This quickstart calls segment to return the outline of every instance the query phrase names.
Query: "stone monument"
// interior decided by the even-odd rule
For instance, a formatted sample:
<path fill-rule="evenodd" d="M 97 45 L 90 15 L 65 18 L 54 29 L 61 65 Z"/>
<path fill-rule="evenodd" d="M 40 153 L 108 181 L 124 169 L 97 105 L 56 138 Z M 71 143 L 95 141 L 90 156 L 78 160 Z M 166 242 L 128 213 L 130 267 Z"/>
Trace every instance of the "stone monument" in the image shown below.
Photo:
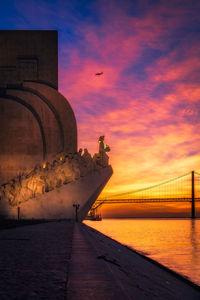
<path fill-rule="evenodd" d="M 0 184 L 5 183 L 22 173 L 26 172 L 34 168 L 36 164 L 42 164 L 60 153 L 77 151 L 77 129 L 75 117 L 70 105 L 66 98 L 58 92 L 58 66 L 57 31 L 21 31 L 15 30 L 7 31 L 1 30 L 0 35 L 0 127 Z"/>
<path fill-rule="evenodd" d="M 76 120 L 72 109 L 67 99 L 58 92 L 58 51 L 57 42 L 58 36 L 57 31 L 42 31 L 38 30 L 24 31 L 2 30 L 0 34 L 0 152 L 0 217 L 13 218 L 30 218 L 47 219 L 74 218 L 74 205 L 79 205 L 76 218 L 83 220 L 87 213 L 109 179 L 112 174 L 112 167 L 108 165 L 108 157 L 106 153 L 111 149 L 104 144 L 104 136 L 99 138 L 99 152 L 92 157 L 85 147 L 83 155 L 81 149 L 77 153 L 77 129 Z"/>

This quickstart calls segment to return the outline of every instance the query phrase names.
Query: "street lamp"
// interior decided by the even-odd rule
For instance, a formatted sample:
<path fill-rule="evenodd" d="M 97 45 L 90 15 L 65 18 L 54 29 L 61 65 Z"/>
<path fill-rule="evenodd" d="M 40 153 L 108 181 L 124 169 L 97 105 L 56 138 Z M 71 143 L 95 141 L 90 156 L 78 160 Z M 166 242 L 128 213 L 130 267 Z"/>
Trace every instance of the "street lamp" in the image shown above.
<path fill-rule="evenodd" d="M 78 221 L 78 210 L 80 206 L 80 204 L 73 204 L 73 206 L 75 209 L 75 219 L 77 223 Z"/>

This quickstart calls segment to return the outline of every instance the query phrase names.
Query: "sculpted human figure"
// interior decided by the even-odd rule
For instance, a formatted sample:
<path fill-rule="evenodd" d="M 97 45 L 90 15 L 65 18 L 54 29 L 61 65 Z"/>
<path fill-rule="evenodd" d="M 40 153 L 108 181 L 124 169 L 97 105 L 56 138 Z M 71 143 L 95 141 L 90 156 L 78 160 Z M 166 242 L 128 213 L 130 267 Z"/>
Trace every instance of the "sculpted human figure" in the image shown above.
<path fill-rule="evenodd" d="M 100 136 L 99 139 L 99 153 L 103 153 L 108 152 L 110 151 L 110 147 L 106 144 L 104 146 L 104 139 L 105 137 L 104 136 Z"/>
<path fill-rule="evenodd" d="M 62 186 L 65 180 L 65 178 L 62 167 L 63 165 L 64 164 L 57 161 L 55 161 L 53 162 L 52 171 L 54 172 L 57 183 L 56 181 L 56 187 L 58 187 Z"/>
<path fill-rule="evenodd" d="M 98 141 L 99 143 L 99 153 L 103 153 L 104 151 L 104 136 L 100 136 Z"/>
<path fill-rule="evenodd" d="M 25 175 L 22 175 L 21 180 L 21 189 L 19 195 L 20 202 L 24 202 L 33 197 L 33 191 L 28 187 L 29 177 Z"/>
<path fill-rule="evenodd" d="M 94 169 L 94 165 L 93 160 L 91 156 L 91 155 L 85 147 L 84 152 L 82 158 L 83 158 L 86 164 L 87 170 L 89 172 L 90 172 Z"/>
<path fill-rule="evenodd" d="M 12 193 L 14 197 L 13 202 L 16 205 L 20 203 L 21 201 L 20 197 L 21 185 L 21 178 L 19 177 L 15 179 L 14 178 L 11 182 L 12 186 Z"/>
<path fill-rule="evenodd" d="M 40 166 L 36 166 L 33 173 L 31 174 L 27 183 L 28 188 L 32 191 L 33 197 L 36 197 L 44 193 L 45 191 L 45 183 L 43 174 Z"/>
<path fill-rule="evenodd" d="M 94 170 L 98 170 L 102 168 L 101 163 L 101 157 L 100 153 L 95 153 L 93 157 L 93 160 Z"/>
<path fill-rule="evenodd" d="M 45 185 L 45 192 L 48 192 L 52 190 L 56 187 L 57 183 L 57 181 L 55 173 L 53 169 L 52 170 L 52 165 L 48 162 L 47 161 L 46 166 L 43 170 Z"/>
<path fill-rule="evenodd" d="M 0 188 L 0 201 L 6 201 L 7 200 L 8 202 L 8 199 L 6 199 L 5 194 L 5 185 L 1 185 Z"/>
<path fill-rule="evenodd" d="M 99 151 L 100 159 L 97 159 L 96 163 L 102 166 L 102 167 L 106 167 L 108 164 L 109 157 L 107 157 L 109 156 L 105 153 L 110 151 L 110 147 L 106 144 L 105 146 L 104 143 L 104 136 L 100 136 L 99 139 Z"/>
<path fill-rule="evenodd" d="M 4 188 L 4 199 L 8 201 L 11 206 L 14 206 L 15 205 L 15 201 L 14 201 L 15 199 L 13 191 L 12 183 L 7 183 Z"/>
<path fill-rule="evenodd" d="M 73 156 L 73 160 L 72 158 L 71 163 L 72 170 L 75 176 L 75 179 L 79 179 L 81 174 L 80 169 L 78 158 L 78 156 L 76 152 Z"/>
<path fill-rule="evenodd" d="M 66 184 L 70 182 L 75 180 L 75 175 L 72 170 L 72 166 L 70 164 L 68 156 L 66 157 L 65 158 L 65 162 L 62 166 L 62 169 L 65 179 L 63 183 Z"/>
<path fill-rule="evenodd" d="M 75 158 L 78 162 L 80 171 L 80 176 L 83 177 L 87 174 L 88 170 L 87 169 L 87 165 L 82 154 L 82 149 L 79 149 L 79 152 L 75 154 Z"/>
<path fill-rule="evenodd" d="M 56 160 L 57 161 L 57 165 L 61 165 L 63 162 L 63 154 L 61 153 L 57 155 L 55 160 L 54 161 Z"/>
<path fill-rule="evenodd" d="M 107 166 L 109 157 L 106 153 L 110 151 L 110 147 L 104 143 L 104 136 L 100 136 L 98 141 L 99 143 L 99 153 L 96 153 L 92 158 L 90 154 L 85 147 L 84 152 L 80 147 L 79 152 L 66 154 L 64 153 L 55 160 L 51 165 L 48 161 L 45 165 L 44 163 L 43 169 L 39 166 L 37 166 L 31 171 L 27 174 L 21 174 L 10 182 L 0 187 L 0 200 L 5 200 L 9 202 L 13 206 L 17 205 L 22 202 L 26 201 L 31 198 L 36 197 L 52 190 L 56 187 L 60 187 L 63 185 L 87 175 L 87 173 L 92 171 L 96 169 L 97 170 Z"/>
<path fill-rule="evenodd" d="M 4 188 L 2 184 L 0 187 L 0 201 L 3 200 L 4 192 Z"/>
<path fill-rule="evenodd" d="M 81 147 L 78 152 L 81 157 L 82 155 L 82 151 L 83 151 Z"/>

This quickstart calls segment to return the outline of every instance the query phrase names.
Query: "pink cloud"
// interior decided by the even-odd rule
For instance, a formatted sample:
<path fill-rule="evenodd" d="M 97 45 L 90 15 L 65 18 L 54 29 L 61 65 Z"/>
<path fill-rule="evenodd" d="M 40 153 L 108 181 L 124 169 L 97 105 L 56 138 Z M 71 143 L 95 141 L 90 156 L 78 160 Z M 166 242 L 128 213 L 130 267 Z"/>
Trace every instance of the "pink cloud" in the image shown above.
<path fill-rule="evenodd" d="M 107 187 L 104 191 L 104 195 L 111 193 L 136 189 L 140 186 L 156 183 L 199 168 L 200 160 L 198 153 L 200 146 L 199 134 L 200 130 L 200 109 L 198 105 L 200 88 L 199 81 L 199 68 L 200 64 L 199 51 L 200 44 L 194 31 L 191 35 L 193 23 L 198 21 L 199 15 L 196 10 L 184 2 L 161 1 L 157 5 L 148 6 L 147 1 L 139 1 L 139 13 L 131 13 L 132 1 L 119 2 L 118 6 L 115 1 L 105 1 L 101 0 L 94 3 L 91 8 L 97 12 L 99 20 L 97 23 L 71 16 L 68 11 L 71 6 L 61 5 L 57 7 L 50 5 L 46 11 L 44 1 L 37 12 L 42 20 L 44 28 L 48 23 L 47 14 L 56 17 L 52 27 L 61 28 L 62 38 L 67 40 L 69 34 L 62 29 L 65 25 L 68 30 L 70 21 L 75 24 L 73 29 L 77 38 L 77 42 L 63 42 L 60 48 L 59 89 L 67 97 L 75 112 L 78 124 L 79 147 L 87 147 L 92 154 L 98 150 L 97 140 L 99 135 L 105 134 L 107 143 L 111 146 L 110 160 L 113 167 L 114 173 Z M 31 12 L 24 3 L 19 9 L 25 9 L 29 17 Z M 95 73 L 103 70 L 104 75 L 97 77 Z M 36 26 L 37 21 L 30 17 L 30 21 Z"/>

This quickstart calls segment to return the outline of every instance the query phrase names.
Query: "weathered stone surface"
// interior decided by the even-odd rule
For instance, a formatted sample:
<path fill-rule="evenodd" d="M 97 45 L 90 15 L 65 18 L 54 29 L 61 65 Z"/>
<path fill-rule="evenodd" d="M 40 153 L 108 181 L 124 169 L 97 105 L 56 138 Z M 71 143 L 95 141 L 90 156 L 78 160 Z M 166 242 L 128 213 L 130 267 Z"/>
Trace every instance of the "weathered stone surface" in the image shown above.
<path fill-rule="evenodd" d="M 164 300 L 173 299 L 177 299 L 186 300 L 191 299 L 195 300 L 200 299 L 200 288 L 187 281 L 182 277 L 174 274 L 166 268 L 160 266 L 156 263 L 114 241 L 93 229 L 80 223 L 76 223 L 74 229 L 71 258 L 69 268 L 69 278 L 67 288 L 67 299 L 74 300 L 89 300 L 93 299 L 98 300 L 106 299 L 111 300 L 138 299 L 144 300 L 155 299 L 160 299 Z"/>
<path fill-rule="evenodd" d="M 32 112 L 27 108 L 23 105 L 11 99 L 0 98 L 0 168 L 0 184 L 5 183 L 21 173 L 26 172 L 32 168 L 37 164 L 42 164 L 43 160 L 43 144 L 41 132 L 38 122 Z"/>
<path fill-rule="evenodd" d="M 48 101 L 48 99 L 42 100 L 38 95 L 33 93 L 34 92 L 27 90 L 23 90 L 20 86 L 17 88 L 10 88 L 6 90 L 6 95 L 9 95 L 20 98 L 33 107 L 39 116 L 42 123 L 42 124 L 44 131 L 46 143 L 46 159 L 47 161 L 53 157 L 55 157 L 57 153 L 59 153 L 63 150 L 62 147 L 61 135 L 60 132 L 59 125 L 53 112 L 45 101 L 45 100 Z M 24 128 L 26 125 L 26 123 L 24 123 Z M 16 126 L 17 128 L 17 123 Z"/>
<path fill-rule="evenodd" d="M 58 75 L 57 31 L 13 30 L 2 30 L 0 33 L 0 125 L 1 130 L 0 135 L 0 184 L 5 183 L 22 173 L 27 172 L 37 164 L 41 165 L 45 162 L 54 158 L 64 152 L 73 153 L 77 151 L 77 129 L 75 117 L 72 108 L 65 98 L 57 91 Z"/>
<path fill-rule="evenodd" d="M 77 151 L 77 128 L 75 116 L 73 111 L 69 103 L 66 98 L 55 89 L 47 85 L 36 82 L 24 82 L 22 86 L 27 87 L 37 91 L 37 92 L 42 94 L 42 95 L 48 99 L 48 100 L 55 108 L 59 117 L 60 121 L 62 125 L 64 138 L 64 147 L 63 151 L 69 153 L 73 153 Z"/>
<path fill-rule="evenodd" d="M 51 30 L 0 30 L 0 43 L 1 47 L 0 52 L 0 87 L 6 87 L 7 84 L 19 84 L 25 80 L 41 80 L 51 84 L 58 88 L 58 62 L 57 31 Z"/>
<path fill-rule="evenodd" d="M 94 171 L 84 177 L 82 177 L 77 180 L 65 184 L 60 187 L 56 187 L 48 192 L 42 194 L 41 190 L 39 195 L 28 199 L 28 201 L 20 202 L 20 214 L 22 219 L 30 219 L 34 218 L 39 219 L 56 219 L 65 218 L 74 219 L 74 209 L 73 204 L 80 204 L 80 208 L 78 212 L 78 216 L 80 221 L 84 219 L 87 213 L 100 193 L 112 174 L 112 170 L 111 165 L 98 171 Z M 17 218 L 17 206 L 11 206 L 7 198 L 3 198 L 0 202 L 0 214 L 12 219 L 13 218 Z"/>
<path fill-rule="evenodd" d="M 104 137 L 100 137 L 100 151 L 92 158 L 85 148 L 83 156 L 81 151 L 77 153 L 77 129 L 76 120 L 72 109 L 66 98 L 57 91 L 57 31 L 0 31 L 0 129 L 0 186 L 3 185 L 0 194 L 0 215 L 12 216 L 11 208 L 23 207 L 23 218 L 49 218 L 72 217 L 72 205 L 76 200 L 81 202 L 80 216 L 83 218 L 112 174 L 112 169 L 108 164 L 108 157 L 106 153 L 109 149 L 104 146 Z M 102 169 L 107 167 L 107 171 Z M 66 183 L 71 185 L 66 187 Z"/>
<path fill-rule="evenodd" d="M 24 202 L 28 201 L 32 198 L 39 198 L 44 194 L 52 191 L 57 188 L 61 188 L 62 186 L 79 179 L 88 175 L 96 176 L 95 172 L 101 174 L 103 178 L 99 178 L 99 182 L 94 181 L 94 186 L 90 186 L 89 192 L 92 192 L 90 197 L 88 193 L 89 198 L 82 201 L 82 215 L 85 215 L 91 206 L 90 198 L 95 199 L 95 195 L 98 195 L 100 191 L 105 184 L 104 175 L 101 171 L 109 166 L 108 163 L 108 157 L 104 150 L 104 144 L 102 140 L 103 147 L 102 144 L 97 155 L 96 153 L 93 160 L 87 149 L 84 149 L 84 152 L 82 156 L 82 149 L 73 154 L 65 154 L 64 152 L 52 162 L 46 162 L 43 166 L 37 165 L 29 172 L 25 172 L 17 176 L 2 186 L 0 198 L 0 211 L 4 211 L 1 206 L 12 206 L 21 206 Z M 68 205 L 64 200 L 62 207 Z M 87 195 L 87 191 L 82 190 L 83 194 Z M 80 181 L 77 186 L 77 191 L 79 188 Z M 84 189 L 88 189 L 87 183 Z M 108 173 L 112 174 L 111 169 Z M 66 189 L 66 195 L 69 193 Z M 35 206 L 39 206 L 37 202 Z M 79 201 L 78 197 L 76 201 Z"/>
<path fill-rule="evenodd" d="M 62 300 L 66 299 L 66 287 L 68 279 L 68 269 L 71 251 L 73 230 L 73 223 L 69 221 L 64 221 L 60 222 L 53 222 L 29 226 L 25 226 L 11 229 L 1 230 L 0 235 L 0 300 L 7 300 L 5 299 L 14 300 L 21 299 L 34 300 L 44 299 L 53 300 Z"/>

